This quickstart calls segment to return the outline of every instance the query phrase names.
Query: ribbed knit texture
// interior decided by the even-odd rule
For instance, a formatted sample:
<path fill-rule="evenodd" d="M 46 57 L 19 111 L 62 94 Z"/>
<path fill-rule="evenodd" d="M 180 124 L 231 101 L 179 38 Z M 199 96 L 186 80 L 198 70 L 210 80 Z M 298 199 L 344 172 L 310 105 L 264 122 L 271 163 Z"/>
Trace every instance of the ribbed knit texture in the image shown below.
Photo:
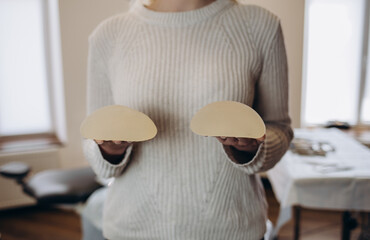
<path fill-rule="evenodd" d="M 200 240 L 213 239 L 243 239 L 258 240 L 264 235 L 267 206 L 262 185 L 256 173 L 267 170 L 275 165 L 288 148 L 292 135 L 288 113 L 288 93 L 287 64 L 283 37 L 278 18 L 265 10 L 255 6 L 240 5 L 228 0 L 217 0 L 208 5 L 194 11 L 167 13 L 149 10 L 138 2 L 129 12 L 114 16 L 101 23 L 89 36 L 88 83 L 88 113 L 107 105 L 118 104 L 127 106 L 147 114 L 157 126 L 159 134 L 152 140 L 135 144 L 133 148 L 128 149 L 122 162 L 117 165 L 109 164 L 102 156 L 94 140 L 83 140 L 84 154 L 96 173 L 103 177 L 116 177 L 114 183 L 110 186 L 104 209 L 104 236 L 111 240 L 126 239 L 195 239 Z M 254 107 L 264 120 L 267 126 L 266 141 L 261 145 L 255 157 L 247 164 L 238 164 L 244 155 L 222 146 L 214 137 L 202 137 L 192 133 L 189 127 L 193 115 L 201 108 L 210 103 L 224 100 L 238 101 Z"/>

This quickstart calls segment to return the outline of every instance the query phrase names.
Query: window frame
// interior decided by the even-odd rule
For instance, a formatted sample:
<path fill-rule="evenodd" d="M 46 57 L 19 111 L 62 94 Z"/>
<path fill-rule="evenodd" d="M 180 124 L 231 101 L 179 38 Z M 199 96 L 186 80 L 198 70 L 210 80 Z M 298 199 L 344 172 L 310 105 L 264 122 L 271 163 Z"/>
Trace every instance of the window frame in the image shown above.
<path fill-rule="evenodd" d="M 358 92 L 359 92 L 357 100 L 356 109 L 355 123 L 352 125 L 356 127 L 370 129 L 370 122 L 366 122 L 362 121 L 361 116 L 362 107 L 365 94 L 365 89 L 367 74 L 370 74 L 370 69 L 367 69 L 367 61 L 370 61 L 369 50 L 370 52 L 369 40 L 370 28 L 370 0 L 364 0 L 363 30 L 362 43 L 361 49 L 362 54 L 361 59 L 359 86 Z M 301 127 L 320 126 L 324 126 L 325 122 L 319 124 L 307 123 L 305 114 L 306 104 L 307 81 L 308 43 L 308 34 L 309 0 L 305 0 L 304 21 L 304 37 L 303 50 L 302 73 L 302 84 L 301 107 Z"/>
<path fill-rule="evenodd" d="M 66 131 L 65 108 L 64 97 L 63 78 L 60 30 L 59 15 L 59 0 L 40 0 L 42 9 L 42 23 L 44 42 L 46 86 L 49 103 L 49 110 L 51 125 L 50 131 L 30 134 L 0 135 L 0 154 L 11 152 L 28 151 L 59 147 L 63 146 L 67 140 Z M 36 141 L 40 144 L 35 144 Z"/>
<path fill-rule="evenodd" d="M 367 69 L 367 62 L 370 61 L 369 50 L 370 52 L 370 44 L 369 39 L 370 31 L 369 26 L 370 28 L 370 0 L 365 0 L 364 20 L 363 29 L 364 27 L 363 34 L 363 40 L 362 53 L 363 51 L 362 59 L 361 72 L 360 85 L 358 102 L 357 117 L 357 125 L 361 125 L 370 126 L 370 122 L 366 122 L 362 121 L 361 116 L 363 108 L 363 100 L 365 95 L 366 85 L 366 84 L 367 78 L 369 82 L 367 84 L 370 84 L 370 69 Z M 369 79 L 368 77 L 369 74 Z"/>

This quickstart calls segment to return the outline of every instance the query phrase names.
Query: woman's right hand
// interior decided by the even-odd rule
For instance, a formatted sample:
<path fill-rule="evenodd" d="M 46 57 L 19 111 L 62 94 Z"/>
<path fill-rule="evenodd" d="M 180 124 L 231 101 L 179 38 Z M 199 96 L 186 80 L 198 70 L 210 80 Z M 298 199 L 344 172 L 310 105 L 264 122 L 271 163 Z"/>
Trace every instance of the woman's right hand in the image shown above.
<path fill-rule="evenodd" d="M 94 140 L 98 145 L 102 153 L 103 157 L 111 163 L 116 164 L 120 162 L 121 161 L 126 150 L 132 143 L 133 142 L 121 141 L 112 141 Z"/>

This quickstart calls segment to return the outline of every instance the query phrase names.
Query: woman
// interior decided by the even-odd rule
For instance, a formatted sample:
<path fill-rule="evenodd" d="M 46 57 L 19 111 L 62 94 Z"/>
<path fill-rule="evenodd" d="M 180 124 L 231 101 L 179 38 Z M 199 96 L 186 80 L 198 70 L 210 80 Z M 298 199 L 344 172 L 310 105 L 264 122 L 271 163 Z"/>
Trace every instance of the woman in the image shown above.
<path fill-rule="evenodd" d="M 103 234 L 109 240 L 128 239 L 244 239 L 259 240 L 264 236 L 267 207 L 263 187 L 256 173 L 267 170 L 275 165 L 286 151 L 292 138 L 287 99 L 288 91 L 287 64 L 283 37 L 279 21 L 274 15 L 259 7 L 242 5 L 230 0 L 155 0 L 146 6 L 139 0 L 127 12 L 111 17 L 100 24 L 89 37 L 88 94 L 88 113 L 107 105 L 118 104 L 127 106 L 149 115 L 158 128 L 158 134 L 154 139 L 143 143 L 111 142 L 83 139 L 84 154 L 94 170 L 100 177 L 115 177 L 114 183 L 110 186 L 104 209 Z M 267 127 L 266 136 L 258 140 L 226 137 L 210 138 L 197 136 L 189 130 L 191 118 L 198 110 L 211 102 L 229 100 L 245 103 L 252 107 L 261 115 Z"/>

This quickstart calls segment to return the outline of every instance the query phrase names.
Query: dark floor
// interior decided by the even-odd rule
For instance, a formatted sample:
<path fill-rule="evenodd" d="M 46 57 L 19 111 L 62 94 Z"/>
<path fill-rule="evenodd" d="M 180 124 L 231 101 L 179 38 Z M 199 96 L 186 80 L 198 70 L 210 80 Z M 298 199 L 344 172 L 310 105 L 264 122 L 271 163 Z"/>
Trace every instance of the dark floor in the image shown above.
<path fill-rule="evenodd" d="M 17 209 L 6 211 L 0 211 L 0 232 L 2 236 L 1 240 L 77 240 L 81 239 L 81 229 L 79 216 L 74 212 L 70 210 L 65 210 L 49 208 L 44 208 L 29 207 L 25 208 Z"/>
<path fill-rule="evenodd" d="M 77 240 L 81 239 L 81 229 L 79 216 L 71 210 L 66 210 L 51 208 L 28 207 L 26 208 L 3 211 L 0 211 L 0 232 L 2 236 L 1 240 Z M 329 211 L 320 211 L 303 209 L 301 215 L 301 240 L 336 240 L 341 239 L 341 212 Z M 279 205 L 274 196 L 270 186 L 265 184 L 267 197 L 269 204 L 269 218 L 275 224 L 279 209 Z M 293 221 L 291 221 L 282 228 L 279 234 L 279 240 L 288 240 L 293 239 Z M 357 240 L 360 233 L 359 226 L 352 233 L 351 240 Z"/>

